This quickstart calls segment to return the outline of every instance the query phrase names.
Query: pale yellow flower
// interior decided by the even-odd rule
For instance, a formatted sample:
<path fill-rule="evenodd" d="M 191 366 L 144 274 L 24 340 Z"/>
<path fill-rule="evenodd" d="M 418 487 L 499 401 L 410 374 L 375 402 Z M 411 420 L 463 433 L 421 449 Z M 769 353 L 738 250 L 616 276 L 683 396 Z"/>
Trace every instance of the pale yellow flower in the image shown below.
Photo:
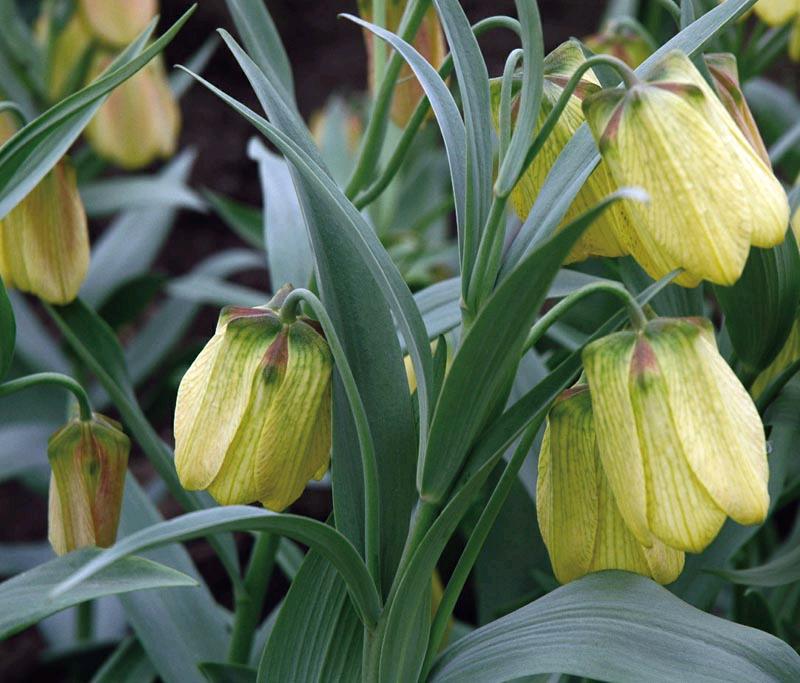
<path fill-rule="evenodd" d="M 701 319 L 657 319 L 647 324 L 645 331 L 621 331 L 590 344 L 583 352 L 583 362 L 591 393 L 595 427 L 601 460 L 623 519 L 641 544 L 650 547 L 658 541 L 680 550 L 700 552 L 715 538 L 727 515 L 741 524 L 756 524 L 764 521 L 769 505 L 766 445 L 762 422 L 750 396 L 718 352 L 710 323 Z"/>
<path fill-rule="evenodd" d="M 332 358 L 325 340 L 310 323 L 299 319 L 285 326 L 268 308 L 227 308 L 221 313 L 216 332 L 182 379 L 177 397 L 175 419 L 175 463 L 182 485 L 190 490 L 205 489 L 221 504 L 262 502 L 264 506 L 277 511 L 283 510 L 299 497 L 310 479 L 320 479 L 328 469 L 331 443 L 331 386 Z"/>
<path fill-rule="evenodd" d="M 690 286 L 703 279 L 727 286 L 739 279 L 752 245 L 767 248 L 782 243 L 789 221 L 788 201 L 780 183 L 743 134 L 686 55 L 675 50 L 667 54 L 651 72 L 649 80 L 625 89 L 608 89 L 587 98 L 582 106 L 603 158 L 618 186 L 640 186 L 650 195 L 649 203 L 629 203 L 637 244 L 627 246 L 651 277 L 657 279 L 680 267 L 686 271 L 677 282 Z"/>
<path fill-rule="evenodd" d="M 539 458 L 536 502 L 539 525 L 557 579 L 563 584 L 595 571 L 617 569 L 638 573 L 665 584 L 675 580 L 683 569 L 684 554 L 655 540 L 649 548 L 641 544 L 626 526 L 617 506 L 602 465 L 597 446 L 589 390 L 584 384 L 564 392 L 555 403 L 549 415 Z"/>

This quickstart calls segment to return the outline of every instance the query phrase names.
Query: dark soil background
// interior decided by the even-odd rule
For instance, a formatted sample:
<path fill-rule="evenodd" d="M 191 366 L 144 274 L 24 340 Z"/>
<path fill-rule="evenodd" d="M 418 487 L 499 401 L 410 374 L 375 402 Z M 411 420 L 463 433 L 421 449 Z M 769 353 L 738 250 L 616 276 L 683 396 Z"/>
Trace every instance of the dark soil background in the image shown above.
<path fill-rule="evenodd" d="M 366 61 L 361 30 L 336 15 L 343 12 L 357 13 L 355 0 L 268 0 L 268 6 L 286 46 L 293 67 L 300 110 L 306 118 L 323 105 L 331 94 L 357 94 L 365 89 Z M 254 205 L 260 204 L 261 192 L 256 167 L 245 154 L 247 142 L 255 130 L 211 93 L 198 86 L 191 89 L 182 100 L 183 124 L 180 147 L 193 147 L 198 155 L 191 181 L 193 188 L 208 188 Z M 60 657 L 45 652 L 46 645 L 35 628 L 0 644 L 0 680 L 4 682 L 86 680 L 110 650 L 102 648 L 85 654 L 77 669 Z M 187 272 L 202 259 L 222 249 L 242 244 L 213 214 L 182 213 L 155 267 L 172 277 Z M 19 484 L 0 484 L 0 542 L 40 541 L 46 533 L 46 505 Z M 595 31 L 605 3 L 601 0 L 539 0 L 548 50 L 573 35 L 582 36 Z M 223 0 L 202 0 L 194 16 L 165 53 L 167 64 L 185 63 L 217 28 L 222 27 L 236 34 Z M 244 76 L 224 46 L 220 46 L 204 73 L 206 78 L 258 111 L 258 104 Z M 230 606 L 229 588 L 220 566 L 203 542 L 193 542 L 189 548 L 197 564 L 222 602 Z M 496 31 L 481 40 L 491 75 L 499 74 L 509 50 L 516 46 L 512 35 Z M 494 14 L 514 14 L 514 0 L 461 0 L 472 21 Z M 294 508 L 300 512 L 324 518 L 330 503 L 320 491 L 309 491 Z M 162 0 L 162 29 L 176 20 L 191 3 L 186 0 Z M 206 310 L 191 333 L 195 342 L 207 337 L 216 319 L 216 311 Z M 134 451 L 131 468 L 142 483 L 153 477 L 148 463 Z M 275 604 L 287 587 L 279 575 L 272 584 L 267 609 Z M 163 415 L 162 436 L 171 442 L 171 415 Z M 460 616 L 470 618 L 472 609 L 470 604 L 459 605 Z M 169 501 L 161 509 L 168 516 L 179 511 Z M 248 539 L 240 538 L 243 555 L 247 553 Z M 259 286 L 263 273 L 250 285 Z"/>

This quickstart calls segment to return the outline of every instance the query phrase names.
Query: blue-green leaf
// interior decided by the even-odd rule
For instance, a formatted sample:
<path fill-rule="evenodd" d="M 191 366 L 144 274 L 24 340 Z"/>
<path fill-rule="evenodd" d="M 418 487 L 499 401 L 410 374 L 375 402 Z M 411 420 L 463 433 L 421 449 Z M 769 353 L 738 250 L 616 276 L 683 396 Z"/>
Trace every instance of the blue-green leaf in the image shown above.
<path fill-rule="evenodd" d="M 374 624 L 380 611 L 380 602 L 365 565 L 351 543 L 332 527 L 315 520 L 295 515 L 271 512 L 267 510 L 243 506 L 227 506 L 187 514 L 143 529 L 120 540 L 112 547 L 104 551 L 66 578 L 53 589 L 53 595 L 66 594 L 105 568 L 130 555 L 160 546 L 229 531 L 266 531 L 288 536 L 317 549 L 337 568 L 347 584 L 354 604 L 365 621 Z"/>
<path fill-rule="evenodd" d="M 61 582 L 99 556 L 102 551 L 95 548 L 88 548 L 62 556 L 0 584 L 0 638 L 5 638 L 16 633 L 50 615 L 74 605 L 103 596 L 151 588 L 187 586 L 196 585 L 195 580 L 178 571 L 141 558 L 129 557 L 115 566 L 106 568 L 84 584 L 58 596 L 51 595 L 52 589 Z"/>
<path fill-rule="evenodd" d="M 16 323 L 14 313 L 5 286 L 5 285 L 0 277 L 0 382 L 4 379 L 10 368 L 14 355 L 16 340 Z"/>
<path fill-rule="evenodd" d="M 542 598 L 466 636 L 445 651 L 436 663 L 430 679 L 432 683 L 460 682 L 489 683 L 543 673 L 562 673 L 622 683 L 670 683 L 680 680 L 696 683 L 734 681 L 784 682 L 800 679 L 800 656 L 788 645 L 772 635 L 718 618 L 691 607 L 649 579 L 622 572 L 604 572 L 591 575 L 562 587 Z"/>

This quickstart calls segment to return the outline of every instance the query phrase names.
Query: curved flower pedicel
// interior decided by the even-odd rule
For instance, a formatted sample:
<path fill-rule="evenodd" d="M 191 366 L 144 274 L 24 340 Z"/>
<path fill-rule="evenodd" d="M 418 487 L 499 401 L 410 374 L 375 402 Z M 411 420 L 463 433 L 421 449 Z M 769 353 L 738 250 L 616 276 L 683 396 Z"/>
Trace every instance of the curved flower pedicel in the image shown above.
<path fill-rule="evenodd" d="M 652 71 L 647 82 L 630 82 L 625 89 L 607 89 L 586 98 L 582 106 L 603 158 L 618 186 L 642 186 L 652 199 L 649 203 L 628 205 L 632 218 L 629 250 L 650 275 L 657 279 L 678 268 L 686 270 L 676 281 L 690 287 L 704 280 L 724 285 L 734 284 L 743 270 L 751 245 L 767 248 L 782 243 L 788 225 L 789 209 L 785 192 L 767 164 L 759 156 L 686 55 L 677 51 L 668 53 Z"/>
<path fill-rule="evenodd" d="M 700 552 L 713 540 L 727 516 L 742 524 L 756 524 L 765 520 L 769 503 L 766 446 L 762 422 L 749 394 L 718 352 L 710 323 L 702 319 L 661 319 L 650 321 L 643 330 L 619 332 L 592 343 L 583 351 L 583 361 L 591 392 L 594 421 L 602 464 L 623 518 L 640 543 L 650 548 L 657 540 L 679 550 Z"/>
<path fill-rule="evenodd" d="M 678 577 L 684 565 L 684 554 L 655 540 L 649 548 L 641 544 L 626 526 L 617 506 L 601 462 L 597 446 L 590 395 L 587 385 L 578 385 L 561 394 L 550 411 L 539 457 L 536 504 L 539 526 L 557 579 L 564 584 L 592 572 L 610 569 L 626 570 L 647 576 L 663 584 L 670 583 Z"/>

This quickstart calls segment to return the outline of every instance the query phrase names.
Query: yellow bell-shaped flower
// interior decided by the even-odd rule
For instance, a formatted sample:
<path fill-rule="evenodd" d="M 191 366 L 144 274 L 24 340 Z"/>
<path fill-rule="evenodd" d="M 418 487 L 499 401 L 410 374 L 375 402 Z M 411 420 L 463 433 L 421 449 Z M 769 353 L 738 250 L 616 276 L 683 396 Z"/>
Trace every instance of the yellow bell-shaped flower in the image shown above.
<path fill-rule="evenodd" d="M 718 352 L 710 323 L 702 319 L 663 319 L 651 320 L 642 331 L 625 331 L 607 336 L 587 346 L 583 353 L 583 362 L 591 393 L 595 427 L 601 460 L 623 519 L 641 544 L 650 547 L 658 540 L 678 550 L 700 552 L 713 540 L 728 515 L 740 524 L 756 524 L 764 521 L 769 504 L 766 444 L 762 422 L 750 396 Z"/>
<path fill-rule="evenodd" d="M 652 54 L 654 45 L 642 34 L 637 32 L 630 23 L 621 22 L 616 20 L 611 20 L 606 23 L 600 32 L 587 37 L 583 40 L 586 46 L 596 54 L 607 54 L 620 59 L 632 68 L 636 68 Z"/>
<path fill-rule="evenodd" d="M 285 509 L 299 497 L 310 479 L 320 479 L 328 469 L 331 443 L 331 387 L 332 357 L 326 342 L 310 321 L 300 319 L 286 325 L 267 307 L 250 309 L 230 307 L 222 311 L 215 334 L 195 360 L 181 381 L 177 398 L 175 420 L 175 463 L 182 486 L 191 490 L 206 489 L 221 504 L 246 504 L 259 501 L 266 507 L 278 511 Z"/>
<path fill-rule="evenodd" d="M 158 12 L 158 0 L 79 0 L 79 10 L 83 19 L 96 38 L 112 47 L 122 47 L 133 41 L 146 27 Z"/>
<path fill-rule="evenodd" d="M 93 38 L 89 30 L 79 12 L 74 12 L 65 25 L 58 30 L 53 15 L 53 5 L 45 5 L 35 24 L 35 36 L 41 48 L 47 56 L 47 88 L 50 101 L 57 102 L 81 87 L 81 65 L 88 57 L 93 44 Z"/>
<path fill-rule="evenodd" d="M 168 158 L 175 152 L 181 123 L 180 109 L 170 89 L 161 57 L 156 57 L 136 74 L 113 91 L 86 128 L 85 133 L 88 141 L 98 154 L 124 169 L 133 170 L 144 167 L 160 158 Z M 100 75 L 113 60 L 113 55 L 101 52 L 95 58 L 90 68 L 90 81 Z"/>
<path fill-rule="evenodd" d="M 591 70 L 586 74 L 568 102 L 551 134 L 512 192 L 510 201 L 521 220 L 527 218 L 549 173 L 563 149 L 584 121 L 581 104 L 584 98 L 599 89 L 599 83 Z M 621 256 L 627 252 L 619 233 L 628 221 L 624 209 L 618 204 L 606 210 L 588 229 L 572 248 L 566 263 L 580 261 L 592 256 Z M 559 46 L 545 58 L 542 102 L 536 128 L 538 132 L 558 101 L 568 80 L 585 60 L 580 44 L 572 39 Z M 594 171 L 576 197 L 566 214 L 561 226 L 565 226 L 613 192 L 612 181 L 605 166 L 602 162 Z M 496 117 L 499 109 L 500 83 L 495 80 L 493 90 L 493 109 Z"/>
<path fill-rule="evenodd" d="M 431 4 L 422 21 L 413 42 L 415 49 L 431 64 L 438 69 L 442 64 L 446 56 L 446 46 L 445 37 L 435 7 Z M 391 119 L 399 128 L 404 128 L 424 94 L 423 90 L 411 68 L 404 63 L 399 75 L 391 106 Z M 386 19 L 384 28 L 396 33 L 399 29 L 401 20 L 407 4 L 407 0 L 387 0 L 385 4 Z M 376 84 L 372 82 L 374 75 L 374 59 L 373 42 L 375 38 L 371 31 L 364 29 L 364 36 L 368 57 L 368 69 L 371 90 L 375 91 Z M 372 7 L 372 0 L 359 0 L 358 4 L 359 14 L 365 21 L 374 22 Z"/>
<path fill-rule="evenodd" d="M 130 442 L 118 423 L 99 414 L 94 414 L 91 420 L 73 419 L 51 437 L 48 443 L 48 457 L 52 470 L 49 495 L 48 538 L 55 552 L 60 555 L 85 546 L 109 547 L 115 542 L 122 503 Z"/>
<path fill-rule="evenodd" d="M 50 303 L 65 304 L 75 299 L 87 273 L 90 259 L 90 247 L 86 214 L 78 189 L 74 169 L 65 157 L 39 183 L 0 223 L 0 273 L 6 286 L 31 293 Z M 9 112 L 1 112 L 0 117 L 0 140 L 5 141 L 15 133 L 17 126 Z"/>
<path fill-rule="evenodd" d="M 786 23 L 800 14 L 800 0 L 759 0 L 755 5 L 754 10 L 759 19 L 772 26 L 779 26 Z"/>
<path fill-rule="evenodd" d="M 550 411 L 539 457 L 536 505 L 539 525 L 556 578 L 563 584 L 592 572 L 613 569 L 635 572 L 665 584 L 673 582 L 684 568 L 684 554 L 657 541 L 647 547 L 638 542 L 623 520 L 603 469 L 597 447 L 590 394 L 586 385 L 578 385 L 564 392 L 556 401 Z"/>
<path fill-rule="evenodd" d="M 667 54 L 651 72 L 649 80 L 624 89 L 608 89 L 584 99 L 583 109 L 602 156 L 618 186 L 640 186 L 650 195 L 650 203 L 631 203 L 627 207 L 634 219 L 631 224 L 640 247 L 630 250 L 644 268 L 655 280 L 680 267 L 686 271 L 677 282 L 691 286 L 703 279 L 729 286 L 741 276 L 751 245 L 767 248 L 782 242 L 789 219 L 788 202 L 783 188 L 766 163 L 758 155 L 686 55 L 676 50 Z"/>

